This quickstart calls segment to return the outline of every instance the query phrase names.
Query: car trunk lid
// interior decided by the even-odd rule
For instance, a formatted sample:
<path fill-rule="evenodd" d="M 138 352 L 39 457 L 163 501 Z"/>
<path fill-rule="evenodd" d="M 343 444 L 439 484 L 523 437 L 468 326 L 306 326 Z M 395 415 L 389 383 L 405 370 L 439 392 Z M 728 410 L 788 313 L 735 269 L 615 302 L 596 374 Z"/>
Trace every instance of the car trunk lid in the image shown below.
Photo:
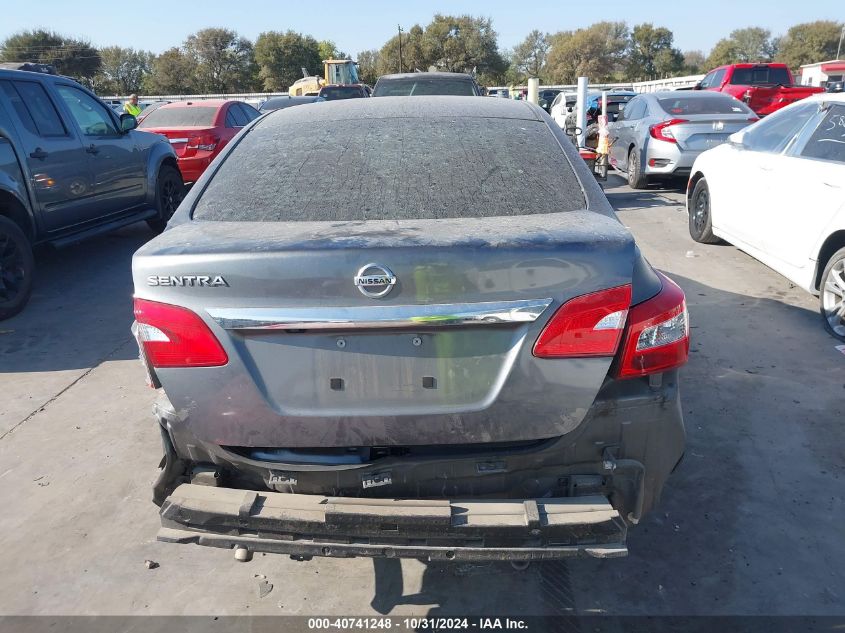
<path fill-rule="evenodd" d="M 538 359 L 531 348 L 555 310 L 572 297 L 631 283 L 635 249 L 631 235 L 613 218 L 586 211 L 510 217 L 386 221 L 257 223 L 191 222 L 174 228 L 137 253 L 133 265 L 137 297 L 184 306 L 201 316 L 227 351 L 229 362 L 223 367 L 158 369 L 158 376 L 176 408 L 189 412 L 196 436 L 228 446 L 358 446 L 404 444 L 437 444 L 533 440 L 563 434 L 580 423 L 607 374 L 612 358 Z"/>
<path fill-rule="evenodd" d="M 701 115 L 687 115 L 680 118 L 678 122 L 668 126 L 680 149 L 686 151 L 703 151 L 725 143 L 730 135 L 742 129 L 750 124 L 751 114 L 714 114 L 703 114 Z"/>

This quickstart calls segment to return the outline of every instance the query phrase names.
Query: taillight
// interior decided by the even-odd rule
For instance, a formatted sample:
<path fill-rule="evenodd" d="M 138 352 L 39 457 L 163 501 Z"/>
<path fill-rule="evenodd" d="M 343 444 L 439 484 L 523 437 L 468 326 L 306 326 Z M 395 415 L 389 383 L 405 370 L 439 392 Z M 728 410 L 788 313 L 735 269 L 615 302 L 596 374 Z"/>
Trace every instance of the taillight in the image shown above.
<path fill-rule="evenodd" d="M 211 134 L 206 134 L 189 138 L 186 144 L 186 149 L 189 149 L 205 151 L 213 151 L 216 147 L 219 139 Z"/>
<path fill-rule="evenodd" d="M 187 308 L 135 298 L 134 303 L 134 311 L 137 324 L 137 334 L 147 360 L 155 368 L 180 367 L 202 367 L 221 366 L 227 364 L 228 356 L 214 335 L 202 319 Z"/>
<path fill-rule="evenodd" d="M 689 122 L 687 120 L 681 119 L 672 119 L 670 120 L 661 122 L 650 126 L 649 131 L 650 135 L 655 139 L 672 143 L 677 143 L 677 141 L 674 137 L 671 126 Z"/>
<path fill-rule="evenodd" d="M 752 122 L 756 122 L 760 120 L 759 117 L 754 116 L 747 118 L 747 121 Z"/>
<path fill-rule="evenodd" d="M 624 285 L 576 297 L 563 304 L 555 313 L 547 324 L 534 345 L 533 353 L 537 358 L 564 358 L 612 356 L 616 353 L 623 330 L 631 298 L 631 285 Z"/>
<path fill-rule="evenodd" d="M 684 294 L 680 287 L 663 274 L 657 273 L 662 283 L 662 289 L 655 297 L 630 308 L 621 357 L 615 373 L 618 378 L 633 378 L 661 372 L 683 365 L 687 361 L 689 349 L 689 323 Z"/>

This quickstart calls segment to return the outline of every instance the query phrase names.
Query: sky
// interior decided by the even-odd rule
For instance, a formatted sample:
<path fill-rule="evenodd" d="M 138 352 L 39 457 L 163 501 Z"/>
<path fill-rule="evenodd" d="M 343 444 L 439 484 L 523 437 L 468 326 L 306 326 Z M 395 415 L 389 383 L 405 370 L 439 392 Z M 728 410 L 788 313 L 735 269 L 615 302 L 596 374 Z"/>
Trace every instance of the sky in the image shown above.
<path fill-rule="evenodd" d="M 499 36 L 500 49 L 516 46 L 533 28 L 548 32 L 577 29 L 601 20 L 622 20 L 631 25 L 647 21 L 674 31 L 676 47 L 682 50 L 702 50 L 706 55 L 715 43 L 734 29 L 757 25 L 771 30 L 774 35 L 783 34 L 793 24 L 821 19 L 845 20 L 845 7 L 841 0 L 770 0 L 766 2 L 743 0 L 623 0 L 559 0 L 555 3 L 526 0 L 467 0 L 448 2 L 419 2 L 412 0 L 319 0 L 284 2 L 205 0 L 201 2 L 174 1 L 68 0 L 0 0 L 0 40 L 22 29 L 45 28 L 70 36 L 87 38 L 96 46 L 117 45 L 160 52 L 182 43 L 188 34 L 207 27 L 225 26 L 254 41 L 260 32 L 271 30 L 284 31 L 290 29 L 333 41 L 339 49 L 354 56 L 362 50 L 377 48 L 394 35 L 399 24 L 406 30 L 417 23 L 424 27 L 435 13 L 462 14 L 490 17 Z"/>

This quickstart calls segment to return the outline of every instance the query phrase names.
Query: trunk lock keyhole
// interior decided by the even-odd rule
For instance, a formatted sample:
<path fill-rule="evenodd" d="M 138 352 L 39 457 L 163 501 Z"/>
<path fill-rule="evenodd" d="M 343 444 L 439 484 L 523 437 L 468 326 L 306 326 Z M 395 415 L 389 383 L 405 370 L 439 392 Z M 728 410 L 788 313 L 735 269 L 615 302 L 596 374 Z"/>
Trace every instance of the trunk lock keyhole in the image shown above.
<path fill-rule="evenodd" d="M 414 337 L 412 340 L 412 344 L 417 347 L 421 346 L 422 342 L 422 339 L 419 337 Z"/>
<path fill-rule="evenodd" d="M 341 338 L 336 340 L 337 347 L 342 349 L 346 347 L 346 343 L 345 339 Z"/>

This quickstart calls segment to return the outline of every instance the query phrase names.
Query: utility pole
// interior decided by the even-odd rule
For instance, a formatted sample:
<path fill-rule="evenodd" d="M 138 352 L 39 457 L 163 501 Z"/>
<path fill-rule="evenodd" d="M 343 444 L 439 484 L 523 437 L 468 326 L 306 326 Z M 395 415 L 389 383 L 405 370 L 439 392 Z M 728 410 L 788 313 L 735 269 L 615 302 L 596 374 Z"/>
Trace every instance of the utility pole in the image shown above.
<path fill-rule="evenodd" d="M 841 32 L 837 51 L 836 59 L 839 60 L 840 58 L 840 54 L 842 46 L 843 38 L 844 36 L 845 38 L 845 24 L 844 24 Z"/>
<path fill-rule="evenodd" d="M 403 72 L 402 49 L 402 33 L 403 31 L 401 25 L 398 25 L 399 41 L 399 72 L 401 73 Z"/>

